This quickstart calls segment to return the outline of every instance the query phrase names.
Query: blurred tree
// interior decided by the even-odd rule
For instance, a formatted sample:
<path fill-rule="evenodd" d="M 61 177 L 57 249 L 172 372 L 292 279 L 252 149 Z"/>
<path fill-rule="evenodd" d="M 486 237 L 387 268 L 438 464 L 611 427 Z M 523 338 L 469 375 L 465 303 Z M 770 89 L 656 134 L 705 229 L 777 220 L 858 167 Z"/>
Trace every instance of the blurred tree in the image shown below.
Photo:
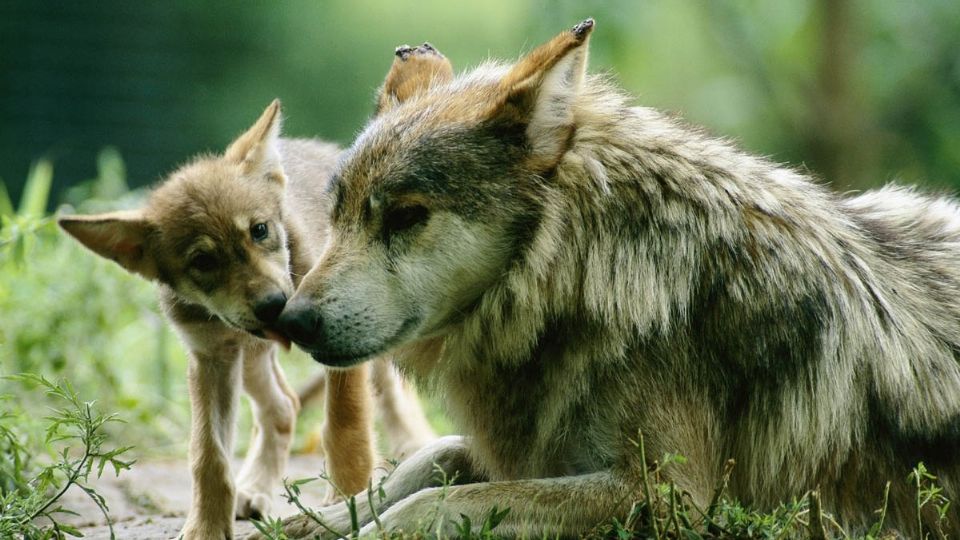
<path fill-rule="evenodd" d="M 368 116 L 373 93 L 390 63 L 392 49 L 399 44 L 432 41 L 462 69 L 491 57 L 509 59 L 589 15 L 599 20 L 592 47 L 592 70 L 611 72 L 640 103 L 671 110 L 722 135 L 738 138 L 748 149 L 807 168 L 842 187 L 866 187 L 898 178 L 960 188 L 960 4 L 954 0 L 930 0 L 920 3 L 831 0 L 712 1 L 694 0 L 490 0 L 479 4 L 427 0 L 409 4 L 370 0 L 292 1 L 281 4 L 213 1 L 63 3 L 50 0 L 16 0 L 0 4 L 0 179 L 22 179 L 33 159 L 46 155 L 56 162 L 55 201 L 67 186 L 94 176 L 95 155 L 103 146 L 115 145 L 126 161 L 133 187 L 154 181 L 196 152 L 220 149 L 275 96 L 284 99 L 288 135 L 319 136 L 347 144 Z M 14 182 L 7 186 L 15 200 L 23 187 Z"/>

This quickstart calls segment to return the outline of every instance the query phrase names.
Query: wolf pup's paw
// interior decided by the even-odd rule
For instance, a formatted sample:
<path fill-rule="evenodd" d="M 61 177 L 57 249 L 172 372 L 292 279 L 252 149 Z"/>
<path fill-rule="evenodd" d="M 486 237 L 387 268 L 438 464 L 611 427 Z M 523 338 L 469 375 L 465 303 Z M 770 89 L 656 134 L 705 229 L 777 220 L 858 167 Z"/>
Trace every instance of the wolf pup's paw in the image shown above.
<path fill-rule="evenodd" d="M 185 525 L 175 540 L 231 540 L 233 537 L 232 523 L 221 524 L 206 522 L 202 522 L 190 519 Z"/>
<path fill-rule="evenodd" d="M 339 491 L 331 484 L 327 488 L 324 498 L 320 502 L 320 507 L 327 507 L 345 501 L 344 497 L 340 495 Z"/>
<path fill-rule="evenodd" d="M 272 499 L 268 493 L 258 491 L 248 488 L 239 488 L 237 493 L 236 516 L 239 519 L 255 519 L 260 520 L 268 516 L 272 505 Z"/>

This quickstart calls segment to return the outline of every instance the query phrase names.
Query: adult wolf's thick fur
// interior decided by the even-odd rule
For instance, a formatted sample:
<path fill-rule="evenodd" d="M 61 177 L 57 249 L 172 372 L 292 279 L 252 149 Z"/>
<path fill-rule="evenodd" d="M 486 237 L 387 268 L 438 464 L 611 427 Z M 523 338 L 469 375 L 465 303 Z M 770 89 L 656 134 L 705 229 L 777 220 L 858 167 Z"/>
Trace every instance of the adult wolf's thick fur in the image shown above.
<path fill-rule="evenodd" d="M 436 509 L 448 520 L 463 514 L 479 525 L 492 507 L 511 508 L 499 531 L 576 535 L 616 515 L 622 519 L 641 494 L 638 478 L 645 464 L 631 440 L 642 430 L 649 460 L 676 451 L 689 459 L 664 474 L 705 506 L 728 457 L 737 461 L 727 494 L 761 509 L 819 487 L 825 509 L 854 529 L 875 522 L 887 479 L 892 480 L 887 525 L 915 532 L 914 492 L 904 479 L 919 460 L 935 471 L 946 494 L 960 504 L 960 213 L 957 203 L 892 186 L 845 199 L 797 172 L 751 156 L 648 108 L 634 107 L 605 80 L 585 75 L 590 20 L 533 51 L 514 65 L 487 64 L 450 82 L 417 92 L 381 111 L 354 143 L 336 174 L 330 245 L 281 314 L 281 324 L 311 323 L 315 337 L 299 341 L 321 362 L 346 367 L 394 347 L 400 367 L 439 392 L 467 439 L 449 438 L 402 464 L 388 483 L 384 525 L 409 528 L 428 521 Z M 449 488 L 440 503 L 431 463 L 459 471 L 466 484 Z M 938 526 L 931 508 L 923 517 L 926 527 L 960 533 L 960 520 L 955 506 Z M 327 508 L 324 518 L 335 528 L 349 525 L 345 506 Z M 308 520 L 294 519 L 290 533 L 314 532 Z M 373 519 L 369 507 L 359 504 L 361 522 Z"/>

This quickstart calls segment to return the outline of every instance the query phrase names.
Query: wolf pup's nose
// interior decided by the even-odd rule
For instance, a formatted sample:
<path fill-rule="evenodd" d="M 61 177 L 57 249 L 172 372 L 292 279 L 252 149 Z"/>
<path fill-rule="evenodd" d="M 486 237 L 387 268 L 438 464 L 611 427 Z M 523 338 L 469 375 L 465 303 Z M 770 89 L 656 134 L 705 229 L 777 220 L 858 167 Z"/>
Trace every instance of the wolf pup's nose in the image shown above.
<path fill-rule="evenodd" d="M 311 307 L 309 303 L 300 303 L 294 302 L 283 310 L 276 322 L 279 330 L 289 337 L 296 343 L 302 346 L 307 346 L 318 341 L 320 324 L 319 316 Z"/>
<path fill-rule="evenodd" d="M 277 292 L 260 299 L 253 308 L 254 314 L 260 322 L 271 324 L 275 322 L 285 307 L 287 299 L 285 295 L 281 292 Z"/>

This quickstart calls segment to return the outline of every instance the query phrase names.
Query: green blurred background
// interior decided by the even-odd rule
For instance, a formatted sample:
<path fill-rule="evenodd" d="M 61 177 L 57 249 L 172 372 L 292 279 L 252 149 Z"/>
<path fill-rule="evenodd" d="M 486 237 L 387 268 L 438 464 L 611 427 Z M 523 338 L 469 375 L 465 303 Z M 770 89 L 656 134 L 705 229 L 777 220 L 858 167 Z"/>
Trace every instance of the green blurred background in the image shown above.
<path fill-rule="evenodd" d="M 511 59 L 588 16 L 598 20 L 591 47 L 591 70 L 609 72 L 641 104 L 666 109 L 721 136 L 737 139 L 747 149 L 809 170 L 843 190 L 861 189 L 896 180 L 954 192 L 960 185 L 960 3 L 956 0 L 897 1 L 797 0 L 441 1 L 394 2 L 365 0 L 259 2 L 131 1 L 63 2 L 13 0 L 0 5 L 0 189 L 0 253 L 0 375 L 27 371 L 70 380 L 82 395 L 129 422 L 116 434 L 121 444 L 137 444 L 140 454 L 183 450 L 188 419 L 182 349 L 158 312 L 152 286 L 93 256 L 59 234 L 49 213 L 65 201 L 83 213 L 139 204 L 143 190 L 195 153 L 220 150 L 278 96 L 284 101 L 287 135 L 324 137 L 347 145 L 371 112 L 374 93 L 391 62 L 394 46 L 430 40 L 462 71 L 490 57 Z M 2 404 L 24 426 L 37 419 L 36 402 L 46 399 L 34 389 L 0 379 L 0 393 L 13 396 Z M 284 361 L 293 381 L 303 382 L 318 370 L 310 359 L 294 354 Z M 448 429 L 440 414 L 432 414 L 440 430 Z"/>
<path fill-rule="evenodd" d="M 914 2 L 851 0 L 664 0 L 576 1 L 519 0 L 390 2 L 373 0 L 257 2 L 146 1 L 55 2 L 14 0 L 0 4 L 0 176 L 16 201 L 32 159 L 48 155 L 56 168 L 53 204 L 66 186 L 95 176 L 95 155 L 105 145 L 116 146 L 125 161 L 132 186 L 151 184 L 196 152 L 220 150 L 276 96 L 284 101 L 289 136 L 318 136 L 347 144 L 369 115 L 373 94 L 390 63 L 394 46 L 428 40 L 449 56 L 459 71 L 490 57 L 510 59 L 589 15 L 599 21 L 592 43 L 591 70 L 608 71 L 642 104 L 668 109 L 723 136 L 738 138 L 747 149 L 806 167 L 844 188 L 872 186 L 894 179 L 960 187 L 960 1 L 946 0 Z"/>

